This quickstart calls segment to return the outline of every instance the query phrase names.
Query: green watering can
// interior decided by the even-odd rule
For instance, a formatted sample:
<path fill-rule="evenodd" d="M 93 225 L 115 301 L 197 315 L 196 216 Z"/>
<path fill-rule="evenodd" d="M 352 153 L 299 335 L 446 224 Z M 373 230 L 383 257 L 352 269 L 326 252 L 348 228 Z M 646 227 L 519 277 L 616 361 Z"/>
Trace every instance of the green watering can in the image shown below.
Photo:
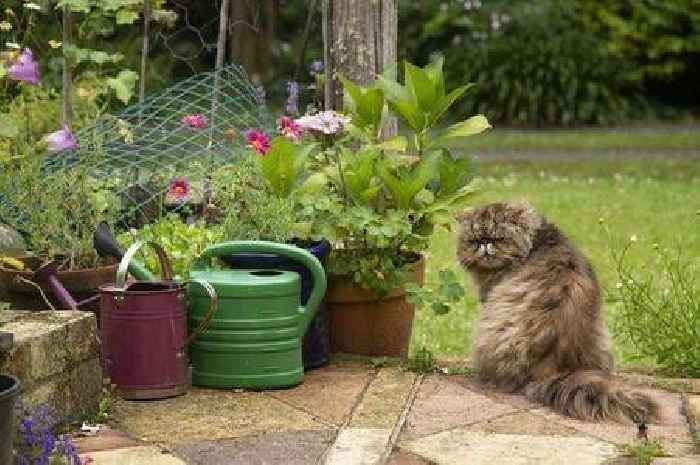
<path fill-rule="evenodd" d="M 196 261 L 190 274 L 191 278 L 209 282 L 215 288 L 219 301 L 219 307 L 205 332 L 190 345 L 190 356 L 193 367 L 193 384 L 206 387 L 263 389 L 295 386 L 303 379 L 302 339 L 326 291 L 326 277 L 322 265 L 311 253 L 291 245 L 261 241 L 232 241 L 209 246 Z M 277 255 L 296 261 L 307 268 L 313 276 L 314 286 L 306 306 L 300 306 L 301 279 L 298 273 L 274 270 L 246 270 L 212 269 L 210 265 L 213 258 L 241 253 L 264 253 Z M 197 285 L 188 288 L 190 328 L 196 328 L 205 319 L 210 305 L 209 296 Z"/>

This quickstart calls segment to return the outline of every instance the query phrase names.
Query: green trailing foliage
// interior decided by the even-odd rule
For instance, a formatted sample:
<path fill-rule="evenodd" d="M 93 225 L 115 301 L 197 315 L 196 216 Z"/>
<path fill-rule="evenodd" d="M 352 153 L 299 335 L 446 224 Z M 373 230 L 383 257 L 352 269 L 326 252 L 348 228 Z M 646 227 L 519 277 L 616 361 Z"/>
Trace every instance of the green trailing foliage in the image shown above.
<path fill-rule="evenodd" d="M 638 357 L 651 359 L 664 371 L 673 376 L 688 377 L 700 377 L 700 347 L 698 343 L 700 336 L 700 285 L 697 281 L 698 272 L 697 267 L 689 257 L 684 256 L 682 247 L 673 250 L 654 244 L 655 260 L 647 266 L 637 267 L 630 265 L 629 255 L 637 245 L 630 242 L 622 251 L 613 253 L 618 279 L 615 296 L 618 306 L 615 312 L 614 326 L 615 334 L 625 342 L 632 345 Z"/>

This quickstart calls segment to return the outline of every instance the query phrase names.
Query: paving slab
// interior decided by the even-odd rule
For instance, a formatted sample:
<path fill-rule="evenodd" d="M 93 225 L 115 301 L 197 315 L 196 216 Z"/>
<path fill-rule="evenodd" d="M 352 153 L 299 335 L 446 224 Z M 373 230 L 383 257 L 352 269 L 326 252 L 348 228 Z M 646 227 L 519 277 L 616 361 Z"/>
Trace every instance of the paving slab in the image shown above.
<path fill-rule="evenodd" d="M 387 465 L 431 465 L 431 463 L 422 457 L 399 449 L 396 449 L 390 456 L 388 460 Z"/>
<path fill-rule="evenodd" d="M 317 464 L 335 436 L 335 432 L 331 430 L 323 431 L 294 431 L 256 435 L 233 440 L 201 441 L 182 443 L 173 446 L 173 453 L 186 460 L 188 465 L 269 465 L 274 464 L 297 465 Z"/>
<path fill-rule="evenodd" d="M 692 455 L 694 456 L 680 457 L 670 457 L 658 458 L 653 461 L 653 465 L 696 465 L 700 464 L 700 455 Z"/>
<path fill-rule="evenodd" d="M 379 464 L 391 436 L 391 429 L 346 428 L 341 430 L 335 442 L 329 451 L 325 461 L 325 465 L 375 465 Z"/>
<path fill-rule="evenodd" d="M 580 435 L 580 433 L 573 428 L 562 425 L 538 415 L 527 412 L 517 412 L 489 419 L 464 427 L 464 431 L 474 431 L 486 433 L 527 435 L 540 436 L 558 436 L 562 437 Z"/>
<path fill-rule="evenodd" d="M 425 378 L 418 392 L 411 411 L 408 416 L 401 439 L 410 439 L 427 435 L 455 427 L 474 423 L 518 411 L 516 407 L 503 403 L 499 403 L 484 395 L 474 392 L 446 377 L 436 375 Z"/>
<path fill-rule="evenodd" d="M 171 454 L 163 452 L 160 448 L 149 446 L 134 447 L 95 452 L 80 455 L 83 463 L 89 463 L 92 465 L 187 465 L 185 462 Z M 91 463 L 86 459 L 92 459 Z"/>
<path fill-rule="evenodd" d="M 700 395 L 689 395 L 687 399 L 688 415 L 691 420 L 694 424 L 697 433 L 700 434 Z"/>
<path fill-rule="evenodd" d="M 72 438 L 75 445 L 80 453 L 87 453 L 107 450 L 111 450 L 139 446 L 144 444 L 139 441 L 118 430 L 107 426 L 102 426 L 97 434 L 90 436 L 78 436 Z"/>
<path fill-rule="evenodd" d="M 510 405 L 515 408 L 524 410 L 538 408 L 541 406 L 530 401 L 523 395 L 497 391 L 478 382 L 472 378 L 465 377 L 465 376 L 452 375 L 445 378 L 476 393 L 480 394 L 489 398 L 496 402 Z"/>
<path fill-rule="evenodd" d="M 339 426 L 347 420 L 371 378 L 371 367 L 365 364 L 334 364 L 306 373 L 302 384 L 292 389 L 273 391 L 268 393 L 271 397 L 281 400 L 308 413 L 316 418 L 333 425 Z"/>
<path fill-rule="evenodd" d="M 466 431 L 462 429 L 456 429 L 405 442 L 402 442 L 400 446 L 439 465 L 558 465 L 565 464 L 588 465 L 600 465 L 613 458 L 618 453 L 615 446 L 588 437 L 561 437 L 497 434 Z"/>
<path fill-rule="evenodd" d="M 531 411 L 531 413 L 542 416 L 549 421 L 574 429 L 579 432 L 607 442 L 622 445 L 630 443 L 636 440 L 638 430 L 635 424 L 625 424 L 609 422 L 586 422 L 562 416 L 546 409 Z M 649 440 L 659 440 L 667 453 L 674 455 L 684 455 L 692 453 L 693 446 L 687 425 L 658 425 L 652 424 L 647 426 Z"/>
<path fill-rule="evenodd" d="M 417 374 L 403 370 L 399 367 L 387 367 L 379 370 L 367 389 L 360 403 L 355 410 L 349 426 L 355 428 L 384 428 L 393 429 L 399 416 L 403 412 Z"/>
<path fill-rule="evenodd" d="M 236 438 L 256 434 L 276 431 L 315 430 L 326 429 L 325 426 L 315 421 L 313 417 L 263 393 L 251 392 L 237 392 L 221 390 L 192 389 L 188 394 L 174 398 L 156 401 L 116 401 L 111 419 L 118 428 L 140 440 L 170 444 L 179 442 Z"/>

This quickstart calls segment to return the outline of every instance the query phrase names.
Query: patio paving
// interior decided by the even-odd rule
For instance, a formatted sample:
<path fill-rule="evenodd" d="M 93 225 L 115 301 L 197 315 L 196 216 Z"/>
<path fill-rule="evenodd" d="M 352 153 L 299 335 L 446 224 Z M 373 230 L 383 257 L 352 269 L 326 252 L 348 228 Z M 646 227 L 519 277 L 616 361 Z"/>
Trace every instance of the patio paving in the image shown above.
<path fill-rule="evenodd" d="M 79 450 L 96 465 L 238 465 L 275 464 L 364 465 L 563 464 L 618 465 L 636 463 L 623 455 L 621 446 L 637 442 L 636 425 L 586 423 L 566 418 L 517 396 L 491 392 L 464 376 L 435 374 L 421 375 L 407 371 L 400 366 L 377 366 L 364 362 L 339 360 L 326 367 L 306 373 L 304 384 L 292 389 L 260 392 L 192 389 L 187 395 L 172 399 L 148 402 L 116 401 L 107 427 L 95 437 L 77 438 Z M 649 425 L 648 436 L 662 444 L 667 457 L 654 459 L 654 465 L 700 465 L 700 443 L 695 437 L 700 417 L 700 396 L 693 390 L 682 392 L 665 392 L 647 380 L 637 388 L 644 389 L 658 401 L 663 410 L 660 424 Z"/>

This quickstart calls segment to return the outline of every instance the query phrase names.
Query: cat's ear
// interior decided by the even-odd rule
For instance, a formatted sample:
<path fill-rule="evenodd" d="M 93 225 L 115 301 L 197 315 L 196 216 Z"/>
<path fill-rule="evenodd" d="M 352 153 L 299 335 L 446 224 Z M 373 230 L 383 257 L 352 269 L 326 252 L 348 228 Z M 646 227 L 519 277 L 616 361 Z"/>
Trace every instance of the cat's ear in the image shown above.
<path fill-rule="evenodd" d="M 471 217 L 473 213 L 473 210 L 463 210 L 463 211 L 455 213 L 454 215 L 454 219 L 458 222 L 460 223 L 464 223 L 468 221 Z"/>
<path fill-rule="evenodd" d="M 532 204 L 525 200 L 517 200 L 509 203 L 509 208 L 518 212 L 519 222 L 527 226 L 531 231 L 539 228 L 542 222 L 542 218 L 538 212 L 537 212 Z"/>

